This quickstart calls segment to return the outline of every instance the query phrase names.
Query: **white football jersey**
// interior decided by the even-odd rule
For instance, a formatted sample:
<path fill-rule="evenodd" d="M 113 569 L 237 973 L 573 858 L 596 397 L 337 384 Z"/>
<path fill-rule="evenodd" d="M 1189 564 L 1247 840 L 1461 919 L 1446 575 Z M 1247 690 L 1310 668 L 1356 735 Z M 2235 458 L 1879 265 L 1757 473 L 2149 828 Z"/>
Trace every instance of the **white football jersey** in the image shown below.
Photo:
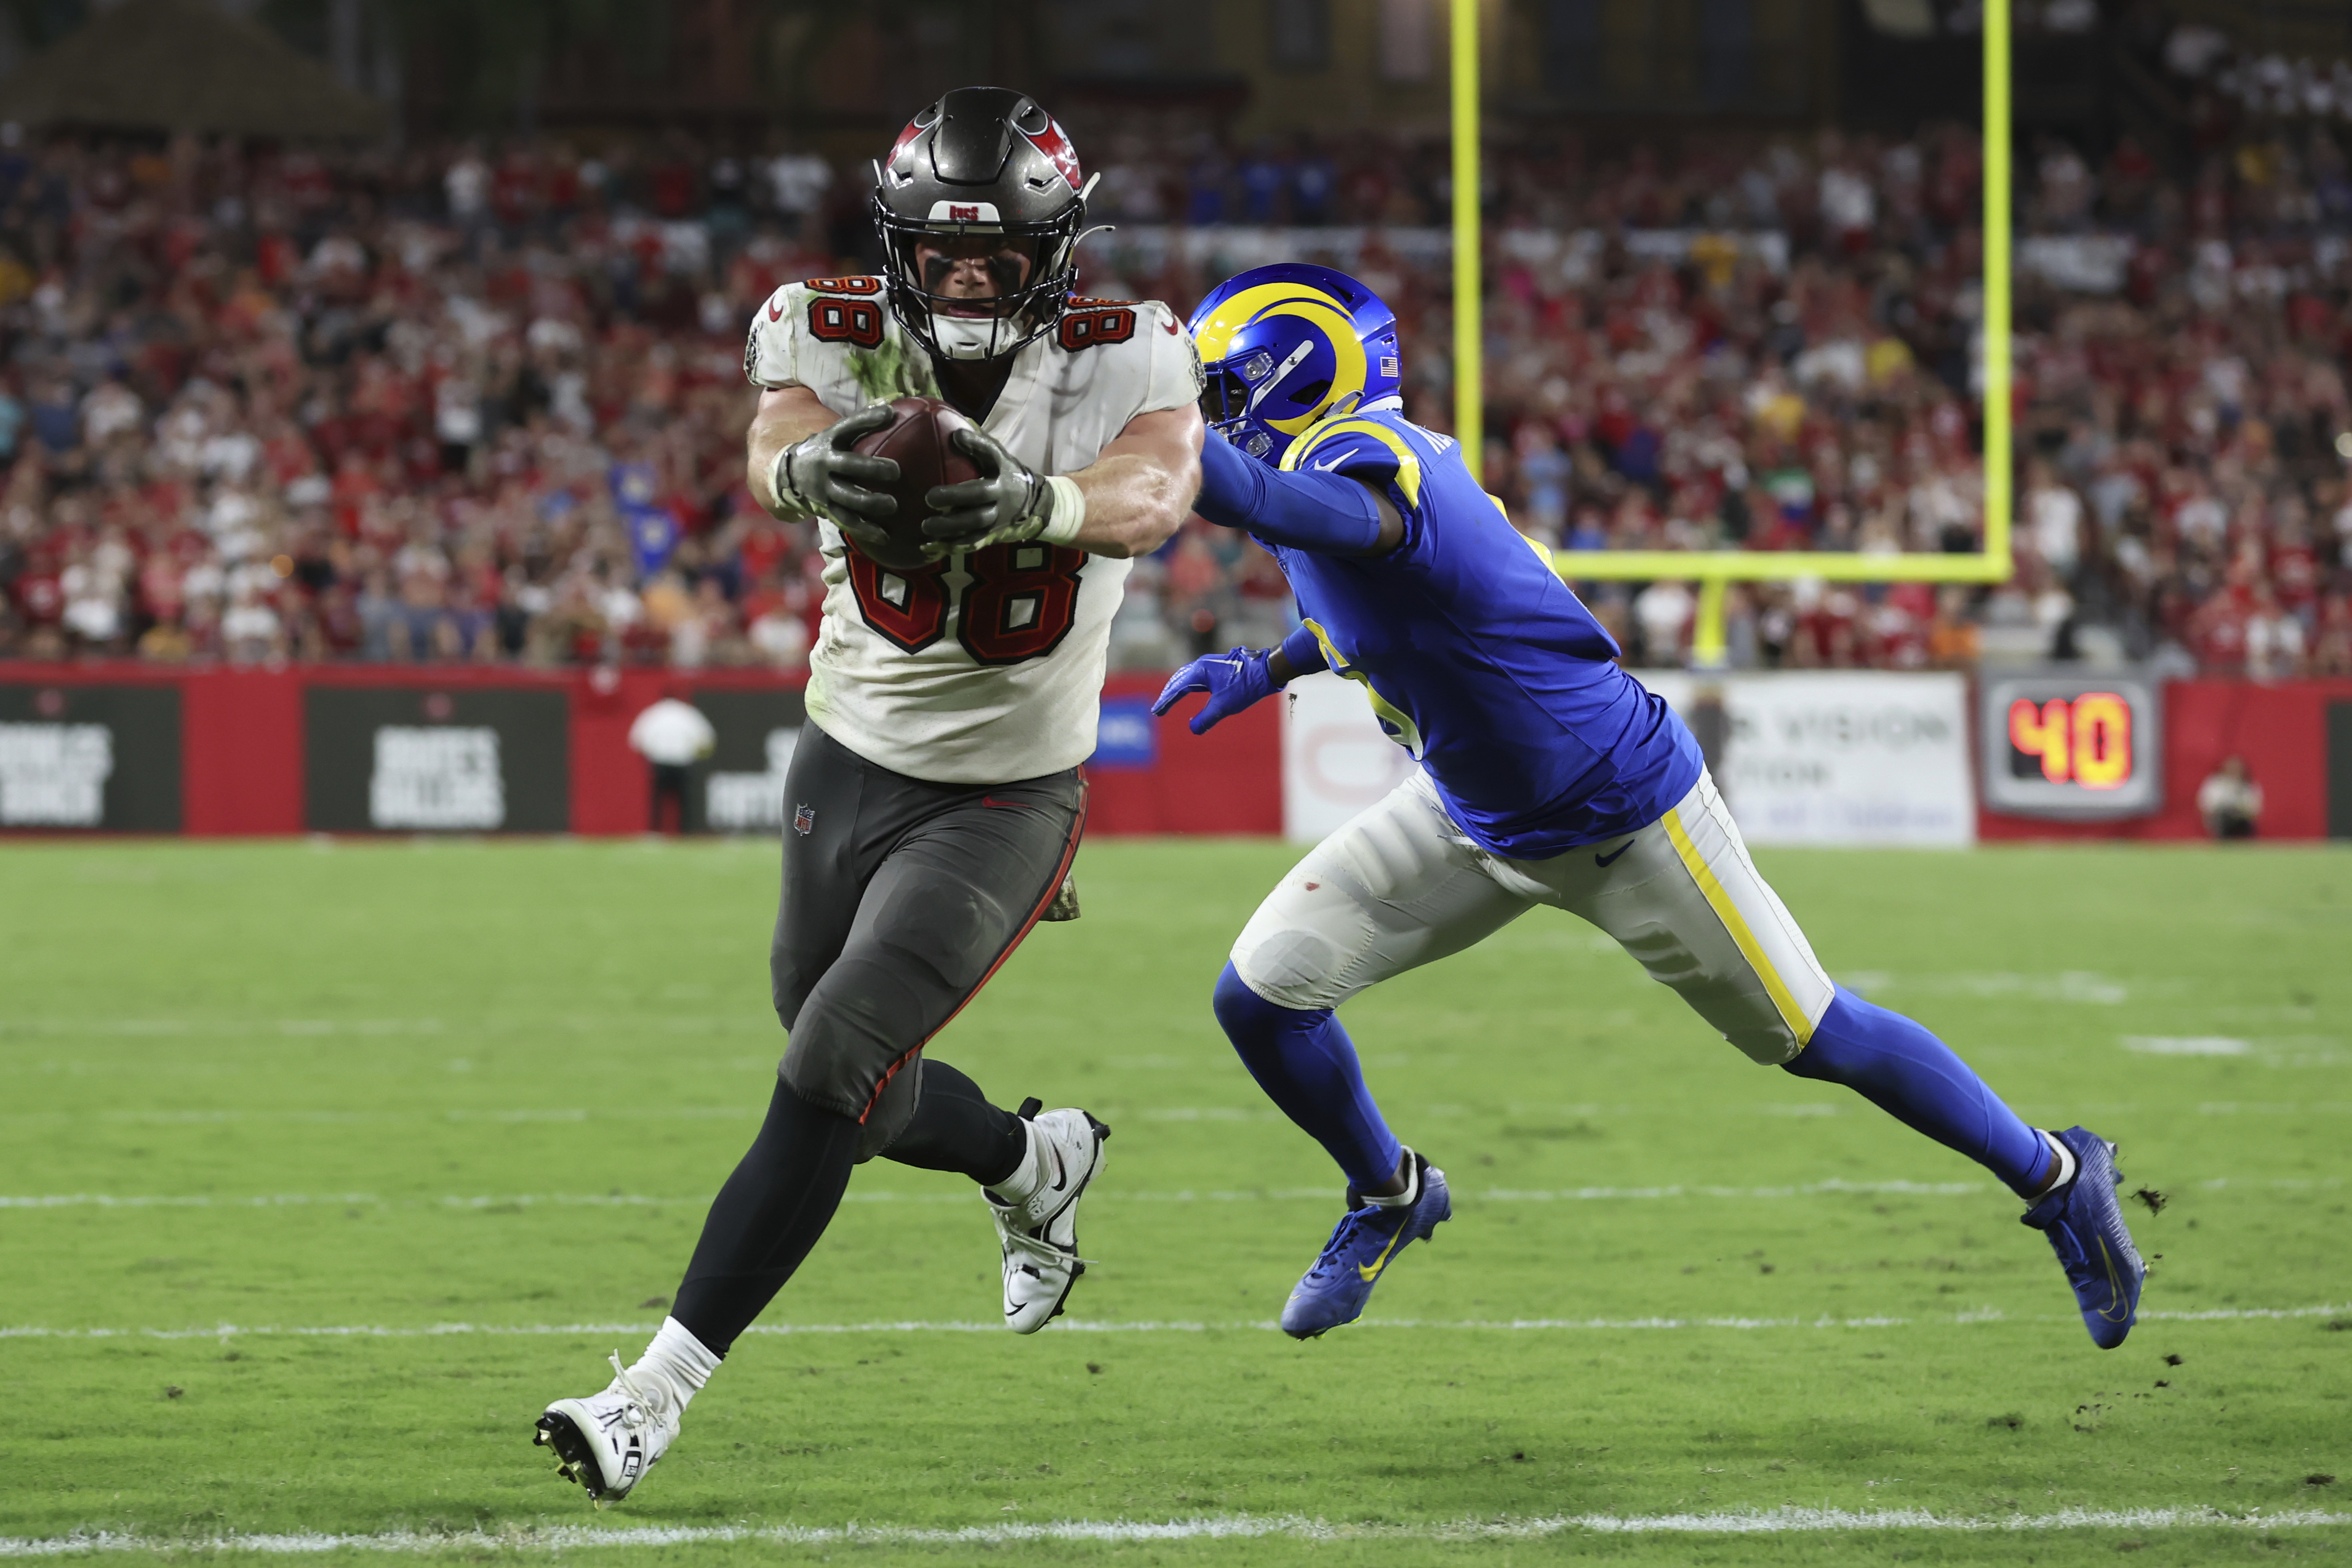
<path fill-rule="evenodd" d="M 1042 543 L 995 546 L 905 574 L 877 565 L 850 548 L 831 522 L 818 522 L 826 591 L 806 697 L 808 715 L 828 734 L 873 763 L 909 776 L 942 783 L 990 784 L 1072 768 L 1094 752 L 1110 621 L 1122 601 L 1129 562 Z M 1184 323 L 1161 302 L 1076 300 L 1056 326 L 1015 354 L 1008 381 L 981 426 L 1040 474 L 1066 474 L 1089 467 L 1136 416 L 1194 403 L 1202 391 L 1200 362 Z M 753 318 L 745 353 L 746 376 L 762 389 L 801 384 L 841 416 L 904 395 L 939 396 L 929 355 L 902 334 L 876 278 L 845 277 L 784 285 Z"/>

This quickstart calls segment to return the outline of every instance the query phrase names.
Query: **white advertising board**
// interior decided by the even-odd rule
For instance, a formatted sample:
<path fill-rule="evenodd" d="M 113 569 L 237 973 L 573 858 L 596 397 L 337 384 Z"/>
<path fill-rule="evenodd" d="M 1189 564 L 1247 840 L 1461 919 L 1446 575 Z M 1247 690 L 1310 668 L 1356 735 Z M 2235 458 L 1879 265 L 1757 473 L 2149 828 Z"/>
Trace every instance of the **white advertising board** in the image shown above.
<path fill-rule="evenodd" d="M 1326 671 L 1294 679 L 1286 689 L 1282 742 L 1285 837 L 1295 843 L 1316 843 L 1384 796 L 1417 767 L 1410 754 L 1385 735 L 1373 716 L 1365 694 L 1356 684 Z"/>
<path fill-rule="evenodd" d="M 1964 678 L 1955 673 L 1799 671 L 1705 677 L 1673 671 L 1640 671 L 1637 678 L 1669 701 L 1704 737 L 1711 725 L 1721 737 L 1713 773 L 1747 841 L 1753 845 L 1955 847 L 1973 843 L 1975 824 Z M 1696 710 L 1708 702 L 1719 704 L 1719 718 Z"/>
<path fill-rule="evenodd" d="M 1701 678 L 1673 670 L 1637 673 L 1704 735 L 1719 735 L 1714 774 L 1748 842 L 1759 845 L 1956 847 L 1973 843 L 1975 805 L 1968 740 L 1966 683 L 1958 674 L 1821 671 L 1761 673 Z M 1285 832 L 1292 842 L 1316 842 L 1392 789 L 1416 764 L 1379 729 L 1362 692 L 1351 683 L 1324 672 L 1291 683 L 1283 731 Z"/>

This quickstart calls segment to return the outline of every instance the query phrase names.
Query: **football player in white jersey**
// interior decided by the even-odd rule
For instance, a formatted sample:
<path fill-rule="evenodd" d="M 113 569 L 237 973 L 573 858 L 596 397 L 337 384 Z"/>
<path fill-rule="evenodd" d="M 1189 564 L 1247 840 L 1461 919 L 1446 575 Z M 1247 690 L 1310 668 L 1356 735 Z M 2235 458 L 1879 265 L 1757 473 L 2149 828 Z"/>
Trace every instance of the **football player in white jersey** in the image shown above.
<path fill-rule="evenodd" d="M 599 1503 L 625 1496 L 675 1436 L 684 1407 L 824 1231 L 856 1163 L 873 1155 L 967 1174 L 984 1188 L 1002 1243 L 1006 1326 L 1033 1332 L 1056 1314 L 1078 1274 L 1075 1209 L 1100 1165 L 1106 1129 L 1082 1110 L 999 1109 L 966 1076 L 922 1051 L 1039 920 L 1076 913 L 1066 879 L 1085 818 L 1080 763 L 1093 751 L 1109 626 L 1132 556 L 1157 549 L 1183 523 L 1200 483 L 1200 363 L 1181 320 L 1163 304 L 1072 298 L 1087 184 L 1066 133 L 1040 106 L 1017 91 L 971 87 L 952 91 L 917 117 L 877 166 L 876 218 L 889 259 L 884 277 L 821 279 L 780 289 L 753 319 L 744 363 L 762 395 L 747 439 L 750 489 L 777 516 L 817 521 L 827 589 L 807 695 L 808 725 L 785 782 L 782 893 L 772 952 L 772 1001 L 790 1037 L 763 1129 L 715 1201 L 668 1317 L 643 1356 L 599 1394 L 551 1403 L 536 1433 Z M 884 404 L 908 395 L 941 396 L 975 424 L 953 437 L 982 477 L 929 491 L 925 566 L 887 569 L 855 546 L 894 511 L 895 463 L 851 448 L 893 417 Z"/>

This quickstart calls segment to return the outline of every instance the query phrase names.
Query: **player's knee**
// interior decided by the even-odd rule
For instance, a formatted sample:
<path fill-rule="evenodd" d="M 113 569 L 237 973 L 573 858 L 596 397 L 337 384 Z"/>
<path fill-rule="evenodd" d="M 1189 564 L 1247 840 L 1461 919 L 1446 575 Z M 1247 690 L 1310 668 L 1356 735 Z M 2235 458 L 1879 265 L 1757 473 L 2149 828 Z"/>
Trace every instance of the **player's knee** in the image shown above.
<path fill-rule="evenodd" d="M 999 902 L 980 889 L 934 879 L 907 881 L 887 890 L 874 917 L 875 942 L 896 952 L 905 962 L 930 972 L 941 984 L 960 991 L 977 986 L 1001 954 L 1011 922 Z"/>
<path fill-rule="evenodd" d="M 782 1026 L 789 1031 L 794 1028 L 808 995 L 809 984 L 800 967 L 785 951 L 779 949 L 771 952 L 771 984 L 772 1004 Z"/>
<path fill-rule="evenodd" d="M 1263 1016 L 1263 1011 L 1273 1005 L 1250 989 L 1232 963 L 1228 962 L 1222 970 L 1213 988 L 1213 1010 L 1220 1024 L 1231 1037 L 1253 1032 Z"/>
<path fill-rule="evenodd" d="M 1221 973 L 1213 991 L 1213 1010 L 1237 1052 L 1247 1058 L 1255 1052 L 1276 1047 L 1283 1038 L 1313 1026 L 1330 1015 L 1330 1009 L 1299 1009 L 1261 996 L 1229 961 Z"/>
<path fill-rule="evenodd" d="M 1350 955 L 1323 933 L 1303 926 L 1286 925 L 1262 931 L 1255 921 L 1244 931 L 1233 951 L 1227 970 L 1243 987 L 1274 1005 L 1298 1010 L 1328 1010 L 1345 998 L 1343 973 L 1350 967 Z"/>

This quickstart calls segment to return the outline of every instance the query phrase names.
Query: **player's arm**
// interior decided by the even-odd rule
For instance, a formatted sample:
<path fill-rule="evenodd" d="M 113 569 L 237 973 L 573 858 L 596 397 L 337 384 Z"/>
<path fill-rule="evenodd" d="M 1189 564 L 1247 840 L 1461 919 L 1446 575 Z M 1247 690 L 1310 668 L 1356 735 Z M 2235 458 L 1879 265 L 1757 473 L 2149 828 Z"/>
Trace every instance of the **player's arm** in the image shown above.
<path fill-rule="evenodd" d="M 764 388 L 747 436 L 747 485 L 759 504 L 781 519 L 823 517 L 853 534 L 866 532 L 875 521 L 895 513 L 896 500 L 865 487 L 891 484 L 898 477 L 898 465 L 890 459 L 860 455 L 850 449 L 860 437 L 887 426 L 894 416 L 888 407 L 877 405 L 842 419 L 803 385 Z"/>
<path fill-rule="evenodd" d="M 1091 466 L 1071 476 L 1085 500 L 1084 519 L 1071 542 L 1094 553 L 1119 559 L 1150 554 L 1174 535 L 1192 510 L 1192 500 L 1200 486 L 1204 423 L 1197 404 L 1136 415 Z"/>
<path fill-rule="evenodd" d="M 1315 469 L 1280 470 L 1248 457 L 1221 438 L 1208 442 L 1201 452 L 1202 489 L 1193 508 L 1207 520 L 1248 531 L 1267 542 L 1310 552 L 1358 556 L 1386 554 L 1404 540 L 1406 527 L 1397 506 L 1377 484 L 1350 475 Z"/>
<path fill-rule="evenodd" d="M 978 479 L 932 489 L 925 498 L 933 513 L 922 527 L 940 552 L 1037 540 L 1119 559 L 1150 552 L 1171 538 L 1190 513 L 1198 486 L 1204 425 L 1197 405 L 1188 404 L 1136 415 L 1088 467 L 1068 475 L 1039 475 L 978 426 L 958 431 L 951 439 L 980 472 Z"/>

